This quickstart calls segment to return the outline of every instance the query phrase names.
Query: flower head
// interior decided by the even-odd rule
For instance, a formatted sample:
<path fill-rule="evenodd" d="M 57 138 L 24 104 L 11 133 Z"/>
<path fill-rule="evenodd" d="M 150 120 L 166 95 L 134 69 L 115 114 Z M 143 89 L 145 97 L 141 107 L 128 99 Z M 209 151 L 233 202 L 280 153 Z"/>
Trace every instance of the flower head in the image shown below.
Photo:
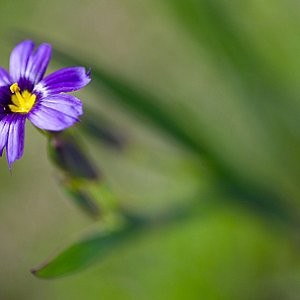
<path fill-rule="evenodd" d="M 90 76 L 83 67 L 71 67 L 61 69 L 43 78 L 51 57 L 51 46 L 45 43 L 41 44 L 35 51 L 33 42 L 29 40 L 25 40 L 16 46 L 10 55 L 9 72 L 0 67 L 0 153 L 1 157 L 5 147 L 8 164 L 10 168 L 14 161 L 22 157 L 24 148 L 25 120 L 29 119 L 33 125 L 43 130 L 54 131 L 61 131 L 71 126 L 79 120 L 79 116 L 83 114 L 81 101 L 74 96 L 66 93 L 78 90 L 82 88 L 90 82 Z"/>

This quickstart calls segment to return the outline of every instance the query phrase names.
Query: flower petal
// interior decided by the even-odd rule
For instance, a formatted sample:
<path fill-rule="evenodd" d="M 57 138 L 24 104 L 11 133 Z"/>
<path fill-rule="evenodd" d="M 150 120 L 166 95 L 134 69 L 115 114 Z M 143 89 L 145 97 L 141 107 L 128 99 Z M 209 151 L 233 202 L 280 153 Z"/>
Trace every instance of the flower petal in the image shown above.
<path fill-rule="evenodd" d="M 12 114 L 11 121 L 9 125 L 6 148 L 7 161 L 8 161 L 9 168 L 11 168 L 12 163 L 16 160 L 21 158 L 23 154 L 24 149 L 24 145 L 25 127 L 26 115 L 18 114 Z"/>
<path fill-rule="evenodd" d="M 66 94 L 61 94 L 57 95 L 49 96 L 40 100 L 40 105 L 57 110 L 63 113 L 72 117 L 77 118 L 81 115 L 83 114 L 82 102 L 79 99 L 72 95 Z"/>
<path fill-rule="evenodd" d="M 11 85 L 13 83 L 11 78 L 9 74 L 4 68 L 0 67 L 0 84 L 1 88 L 3 86 Z"/>
<path fill-rule="evenodd" d="M 78 121 L 79 121 L 78 117 L 82 114 L 82 104 L 80 100 L 75 97 L 71 95 L 56 95 L 54 96 L 50 96 L 41 100 L 31 111 L 28 115 L 28 119 L 37 127 L 44 130 L 55 131 L 60 131 L 65 129 L 71 126 Z"/>
<path fill-rule="evenodd" d="M 29 40 L 25 40 L 17 45 L 13 50 L 10 56 L 10 69 L 9 67 L 10 74 L 14 82 L 20 81 L 19 80 L 19 79 L 24 77 L 29 59 L 32 53 L 34 48 L 34 44 L 33 42 Z"/>
<path fill-rule="evenodd" d="M 57 71 L 51 74 L 46 77 L 39 83 L 35 86 L 34 92 L 41 93 L 42 97 L 46 97 L 49 95 L 57 94 L 63 92 L 70 92 L 78 90 L 82 88 L 89 83 L 91 79 L 89 75 L 84 67 L 71 67 L 69 68 L 64 68 Z"/>
<path fill-rule="evenodd" d="M 0 121 L 0 156 L 2 156 L 3 150 L 6 145 L 7 141 L 8 133 L 10 124 L 11 124 L 12 115 L 5 115 Z"/>
<path fill-rule="evenodd" d="M 35 52 L 33 52 L 29 59 L 25 74 L 25 77 L 31 81 L 34 84 L 38 83 L 43 77 L 45 73 L 51 58 L 52 50 L 51 45 L 47 44 L 48 43 L 43 43 L 37 48 Z"/>

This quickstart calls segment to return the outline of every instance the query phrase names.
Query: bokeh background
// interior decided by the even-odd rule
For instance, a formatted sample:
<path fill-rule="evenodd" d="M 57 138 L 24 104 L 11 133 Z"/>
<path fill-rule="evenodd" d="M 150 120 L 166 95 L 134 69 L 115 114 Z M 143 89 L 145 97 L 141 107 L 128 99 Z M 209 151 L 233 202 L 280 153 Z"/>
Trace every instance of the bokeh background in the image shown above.
<path fill-rule="evenodd" d="M 38 36 L 41 40 L 53 42 L 54 47 L 81 60 L 93 69 L 101 68 L 131 84 L 148 95 L 155 111 L 135 109 L 133 102 L 119 98 L 95 80 L 78 95 L 87 107 L 99 113 L 100 121 L 126 139 L 126 146 L 119 150 L 89 136 L 78 127 L 78 134 L 85 150 L 90 155 L 104 175 L 105 183 L 122 207 L 137 214 L 154 215 L 181 205 L 197 203 L 197 213 L 177 222 L 150 230 L 115 249 L 87 269 L 70 276 L 52 280 L 42 280 L 34 277 L 29 271 L 61 245 L 88 228 L 102 225 L 83 213 L 59 187 L 59 174 L 48 158 L 46 140 L 31 124 L 27 123 L 25 155 L 9 172 L 4 156 L 0 161 L 0 300 L 29 299 L 252 299 L 299 299 L 300 291 L 299 229 L 300 163 L 300 51 L 300 3 L 292 0 L 251 0 L 247 1 L 225 0 L 107 0 L 81 1 L 59 0 L 0 1 L 1 66 L 8 67 L 9 54 L 21 32 L 24 37 Z M 48 71 L 64 66 L 55 55 Z M 156 124 L 157 111 L 161 112 L 162 119 Z M 179 128 L 184 137 L 175 133 L 173 128 Z"/>

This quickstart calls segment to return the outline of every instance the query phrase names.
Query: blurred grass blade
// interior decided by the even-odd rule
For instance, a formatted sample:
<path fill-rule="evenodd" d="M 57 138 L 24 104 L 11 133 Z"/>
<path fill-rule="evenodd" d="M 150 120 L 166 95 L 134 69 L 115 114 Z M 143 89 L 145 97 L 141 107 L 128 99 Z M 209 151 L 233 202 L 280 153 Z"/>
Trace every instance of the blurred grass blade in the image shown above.
<path fill-rule="evenodd" d="M 265 61 L 261 59 L 245 36 L 238 30 L 223 6 L 222 1 L 200 0 L 188 0 L 184 1 L 178 0 L 168 0 L 178 19 L 191 34 L 197 40 L 203 45 L 208 46 L 211 54 L 214 55 L 217 61 L 227 59 L 231 65 L 235 67 L 240 77 L 245 84 L 248 84 L 253 88 L 252 82 L 255 81 L 261 86 L 269 83 L 270 76 L 275 75 L 269 69 L 270 66 L 266 66 Z M 261 76 L 257 77 L 258 73 Z"/>
<path fill-rule="evenodd" d="M 124 226 L 119 226 L 114 229 L 104 231 L 100 233 L 94 234 L 77 242 L 69 247 L 53 258 L 46 261 L 39 266 L 30 271 L 37 277 L 48 279 L 63 276 L 81 270 L 90 265 L 97 260 L 101 259 L 107 254 L 114 250 L 132 235 L 136 228 L 128 224 L 124 224 Z"/>

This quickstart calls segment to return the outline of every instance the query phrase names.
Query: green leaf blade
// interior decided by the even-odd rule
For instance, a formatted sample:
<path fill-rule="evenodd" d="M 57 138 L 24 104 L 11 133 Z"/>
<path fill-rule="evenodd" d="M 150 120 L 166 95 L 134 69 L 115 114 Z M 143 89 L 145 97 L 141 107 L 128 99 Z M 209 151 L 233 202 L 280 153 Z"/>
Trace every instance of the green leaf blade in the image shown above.
<path fill-rule="evenodd" d="M 32 269 L 31 273 L 37 277 L 47 279 L 55 278 L 71 274 L 75 272 L 83 269 L 91 265 L 95 261 L 100 259 L 123 243 L 131 234 L 134 230 L 134 227 L 127 225 L 113 230 L 108 230 L 104 232 L 98 233 L 79 241 L 68 247 L 56 256 L 45 261 L 37 267 Z"/>

